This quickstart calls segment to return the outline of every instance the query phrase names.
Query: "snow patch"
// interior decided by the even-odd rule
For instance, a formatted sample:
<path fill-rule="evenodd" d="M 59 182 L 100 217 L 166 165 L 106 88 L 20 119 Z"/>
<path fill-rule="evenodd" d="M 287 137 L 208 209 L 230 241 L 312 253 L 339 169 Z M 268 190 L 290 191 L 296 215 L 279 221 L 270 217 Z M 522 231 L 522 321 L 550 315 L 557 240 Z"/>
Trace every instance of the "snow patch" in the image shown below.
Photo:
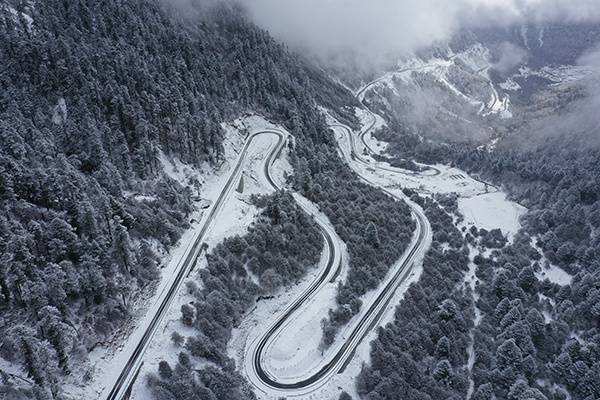
<path fill-rule="evenodd" d="M 122 192 L 125 198 L 132 199 L 136 201 L 141 202 L 147 201 L 148 202 L 157 201 L 157 197 L 154 195 L 149 195 L 143 194 L 127 191 L 126 190 Z"/>
<path fill-rule="evenodd" d="M 541 293 L 538 293 L 538 297 L 540 302 L 543 303 L 548 302 L 553 309 L 556 305 L 555 302 L 552 298 L 548 297 Z"/>
<path fill-rule="evenodd" d="M 511 78 L 508 78 L 507 80 L 499 84 L 499 87 L 507 91 L 518 91 L 522 89 L 522 87 L 516 82 Z"/>
<path fill-rule="evenodd" d="M 54 107 L 53 109 L 52 122 L 55 124 L 60 125 L 66 122 L 67 118 L 67 107 L 65 99 L 61 97 L 61 98 L 58 99 L 57 103 Z"/>
<path fill-rule="evenodd" d="M 520 225 L 519 221 L 520 217 L 526 213 L 526 208 L 508 200 L 506 194 L 499 192 L 495 192 L 469 198 L 463 198 L 459 199 L 458 204 L 459 209 L 465 218 L 466 225 L 474 225 L 479 228 L 483 228 L 487 230 L 499 229 L 510 238 L 520 229 Z"/>
<path fill-rule="evenodd" d="M 505 95 L 501 98 L 499 94 L 494 85 L 490 82 L 491 95 L 491 99 L 486 105 L 487 112 L 483 113 L 484 116 L 492 114 L 496 114 L 500 116 L 501 119 L 507 119 L 512 118 L 513 114 L 510 110 L 510 97 L 507 95 Z"/>
<path fill-rule="evenodd" d="M 481 44 L 477 43 L 472 46 L 464 51 L 456 54 L 455 58 L 459 59 L 466 65 L 474 72 L 485 72 L 486 74 L 491 65 L 490 60 L 490 50 Z"/>
<path fill-rule="evenodd" d="M 541 281 L 547 279 L 551 282 L 563 286 L 571 284 L 573 276 L 568 273 L 561 268 L 555 265 L 548 263 L 546 263 L 542 270 L 535 273 L 536 277 Z"/>
<path fill-rule="evenodd" d="M 24 12 L 20 12 L 15 9 L 9 5 L 4 5 L 4 7 L 13 17 L 15 21 L 19 21 L 19 18 L 23 18 L 26 24 L 26 28 L 30 33 L 32 30 L 33 22 L 34 22 L 33 18 L 28 14 Z"/>

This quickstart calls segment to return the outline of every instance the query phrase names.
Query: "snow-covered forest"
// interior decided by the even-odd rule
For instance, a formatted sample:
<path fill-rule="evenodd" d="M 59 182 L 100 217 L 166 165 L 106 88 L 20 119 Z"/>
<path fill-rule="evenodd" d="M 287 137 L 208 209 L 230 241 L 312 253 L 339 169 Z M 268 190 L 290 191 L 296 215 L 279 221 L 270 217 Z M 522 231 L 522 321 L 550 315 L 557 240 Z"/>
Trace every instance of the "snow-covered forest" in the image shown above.
<path fill-rule="evenodd" d="M 352 63 L 332 65 L 300 45 L 264 29 L 245 1 L 193 1 L 175 5 L 161 0 L 0 0 L 0 399 L 71 400 L 92 393 L 100 398 L 118 382 L 98 382 L 96 365 L 127 366 L 95 363 L 129 351 L 127 344 L 144 313 L 155 312 L 143 304 L 163 295 L 177 271 L 182 277 L 161 305 L 175 310 L 144 336 L 164 344 L 153 347 L 153 371 L 142 369 L 146 341 L 136 357 L 137 368 L 127 372 L 126 395 L 149 396 L 157 400 L 190 399 L 206 400 L 271 398 L 286 394 L 307 398 L 355 399 L 586 400 L 600 399 L 600 235 L 600 152 L 596 111 L 600 60 L 592 49 L 600 37 L 597 23 L 537 24 L 466 30 L 366 71 Z M 258 330 L 280 314 L 285 317 L 272 333 L 295 340 L 294 326 L 310 332 L 310 340 L 292 347 L 322 360 L 306 372 L 277 352 L 244 354 Z M 277 354 L 294 383 L 261 376 L 262 354 Z M 247 159 L 264 168 L 260 177 L 248 169 L 244 144 L 265 131 L 278 137 L 277 145 L 261 144 Z M 244 205 L 246 225 L 230 231 L 222 226 L 238 222 L 223 205 L 231 200 Z M 274 190 L 247 194 L 267 179 Z M 207 245 L 212 222 L 223 235 Z M 303 302 L 287 303 L 296 293 Z M 322 310 L 302 319 L 301 312 Z"/>

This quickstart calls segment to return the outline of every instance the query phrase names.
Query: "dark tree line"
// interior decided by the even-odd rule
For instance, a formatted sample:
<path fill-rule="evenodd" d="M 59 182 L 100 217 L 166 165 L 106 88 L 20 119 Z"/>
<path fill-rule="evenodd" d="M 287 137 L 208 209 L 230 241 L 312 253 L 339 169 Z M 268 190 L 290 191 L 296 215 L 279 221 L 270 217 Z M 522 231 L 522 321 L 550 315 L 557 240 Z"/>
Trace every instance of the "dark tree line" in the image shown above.
<path fill-rule="evenodd" d="M 268 295 L 281 287 L 298 281 L 309 268 L 317 265 L 323 246 L 322 237 L 315 223 L 298 207 L 290 194 L 281 192 L 274 195 L 255 199 L 256 204 L 263 210 L 246 235 L 227 239 L 216 247 L 207 257 L 207 267 L 200 272 L 201 290 L 196 284 L 188 287 L 195 299 L 192 304 L 182 306 L 182 323 L 196 329 L 197 335 L 186 338 L 177 365 L 173 368 L 163 361 L 160 365 L 158 376 L 150 376 L 149 383 L 153 389 L 156 399 L 184 398 L 189 399 L 240 399 L 255 398 L 253 394 L 236 370 L 235 362 L 227 356 L 227 344 L 231 337 L 231 331 L 254 304 L 259 295 Z M 193 369 L 194 360 L 210 361 L 214 366 L 197 370 Z M 258 276 L 257 284 L 251 277 Z"/>
<path fill-rule="evenodd" d="M 468 385 L 468 375 L 466 370 L 467 354 L 465 350 L 470 343 L 469 331 L 473 326 L 473 304 L 470 292 L 462 288 L 464 273 L 468 270 L 469 254 L 460 231 L 454 226 L 451 214 L 432 199 L 420 197 L 410 190 L 405 192 L 423 207 L 432 227 L 433 242 L 423 261 L 423 272 L 419 281 L 410 286 L 403 299 L 396 309 L 393 323 L 378 329 L 378 337 L 371 343 L 371 364 L 364 367 L 357 381 L 357 389 L 361 398 L 377 400 L 384 399 L 452 399 L 464 398 Z"/>
<path fill-rule="evenodd" d="M 416 226 L 409 208 L 404 202 L 395 200 L 379 190 L 360 181 L 356 175 L 348 169 L 332 147 L 321 146 L 316 153 L 298 147 L 293 157 L 295 167 L 294 186 L 320 207 L 321 211 L 327 215 L 341 238 L 346 244 L 349 252 L 349 271 L 346 281 L 339 285 L 336 299 L 337 307 L 330 310 L 328 317 L 323 320 L 323 345 L 326 347 L 332 344 L 339 329 L 358 313 L 362 304 L 360 297 L 370 290 L 375 289 L 386 275 L 390 268 L 401 256 L 408 246 Z"/>

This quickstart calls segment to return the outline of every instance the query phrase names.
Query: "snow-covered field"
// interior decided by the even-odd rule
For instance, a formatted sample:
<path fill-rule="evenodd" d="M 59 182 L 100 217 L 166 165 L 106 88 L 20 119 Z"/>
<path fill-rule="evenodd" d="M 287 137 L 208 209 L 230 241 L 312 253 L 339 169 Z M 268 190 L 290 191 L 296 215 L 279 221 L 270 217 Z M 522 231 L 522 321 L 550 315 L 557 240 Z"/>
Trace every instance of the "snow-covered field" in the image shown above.
<path fill-rule="evenodd" d="M 533 238 L 532 245 L 542 256 L 538 264 L 539 264 L 541 269 L 535 273 L 536 276 L 539 281 L 543 281 L 547 279 L 551 282 L 563 286 L 570 284 L 573 280 L 573 276 L 561 268 L 549 262 L 545 256 L 543 251 L 540 247 L 536 245 L 537 238 Z"/>
<path fill-rule="evenodd" d="M 541 281 L 547 279 L 551 282 L 563 286 L 571 284 L 573 276 L 568 273 L 561 268 L 555 265 L 549 263 L 541 267 L 543 268 L 541 271 L 536 273 L 536 277 Z"/>
<path fill-rule="evenodd" d="M 525 207 L 508 200 L 505 193 L 499 192 L 495 192 L 467 198 L 460 198 L 458 201 L 459 209 L 465 218 L 465 222 L 467 226 L 474 226 L 488 230 L 499 228 L 506 235 L 512 237 L 520 228 L 519 218 L 527 211 Z"/>

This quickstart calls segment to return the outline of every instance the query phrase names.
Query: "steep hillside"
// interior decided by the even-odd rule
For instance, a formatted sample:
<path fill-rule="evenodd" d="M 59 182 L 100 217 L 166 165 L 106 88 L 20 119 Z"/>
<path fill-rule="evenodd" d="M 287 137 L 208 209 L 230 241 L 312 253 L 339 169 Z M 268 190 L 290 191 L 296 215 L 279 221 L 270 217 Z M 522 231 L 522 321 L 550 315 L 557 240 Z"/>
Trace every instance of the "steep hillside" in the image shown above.
<path fill-rule="evenodd" d="M 449 41 L 420 50 L 410 57 L 405 57 L 382 78 L 376 79 L 365 93 L 365 101 L 394 124 L 396 131 L 420 136 L 424 138 L 451 143 L 471 142 L 486 144 L 515 130 L 514 126 L 532 119 L 531 113 L 540 108 L 540 104 L 556 101 L 555 97 L 560 96 L 561 106 L 577 98 L 573 85 L 586 86 L 584 79 L 590 76 L 590 68 L 578 65 L 578 59 L 600 41 L 600 28 L 596 25 L 580 25 L 518 26 L 504 29 L 494 28 L 462 32 Z"/>
<path fill-rule="evenodd" d="M 196 182 L 177 182 L 165 175 L 160 159 L 174 158 L 206 170 L 219 165 L 223 151 L 221 123 L 250 110 L 286 124 L 302 141 L 327 143 L 329 134 L 319 122 L 317 103 L 333 108 L 354 102 L 347 93 L 243 18 L 239 11 L 225 6 L 202 11 L 197 19 L 183 20 L 170 14 L 159 1 L 48 1 L 38 2 L 5 2 L 0 5 L 0 202 L 0 292 L 2 369 L 9 373 L 0 396 L 50 398 L 59 394 L 61 381 L 86 358 L 87 351 L 112 338 L 129 319 L 133 301 L 143 290 L 150 291 L 159 276 L 159 253 L 163 253 L 178 241 L 195 206 L 191 194 Z M 27 377 L 31 389 L 18 390 L 11 385 L 24 383 L 18 377 Z"/>

